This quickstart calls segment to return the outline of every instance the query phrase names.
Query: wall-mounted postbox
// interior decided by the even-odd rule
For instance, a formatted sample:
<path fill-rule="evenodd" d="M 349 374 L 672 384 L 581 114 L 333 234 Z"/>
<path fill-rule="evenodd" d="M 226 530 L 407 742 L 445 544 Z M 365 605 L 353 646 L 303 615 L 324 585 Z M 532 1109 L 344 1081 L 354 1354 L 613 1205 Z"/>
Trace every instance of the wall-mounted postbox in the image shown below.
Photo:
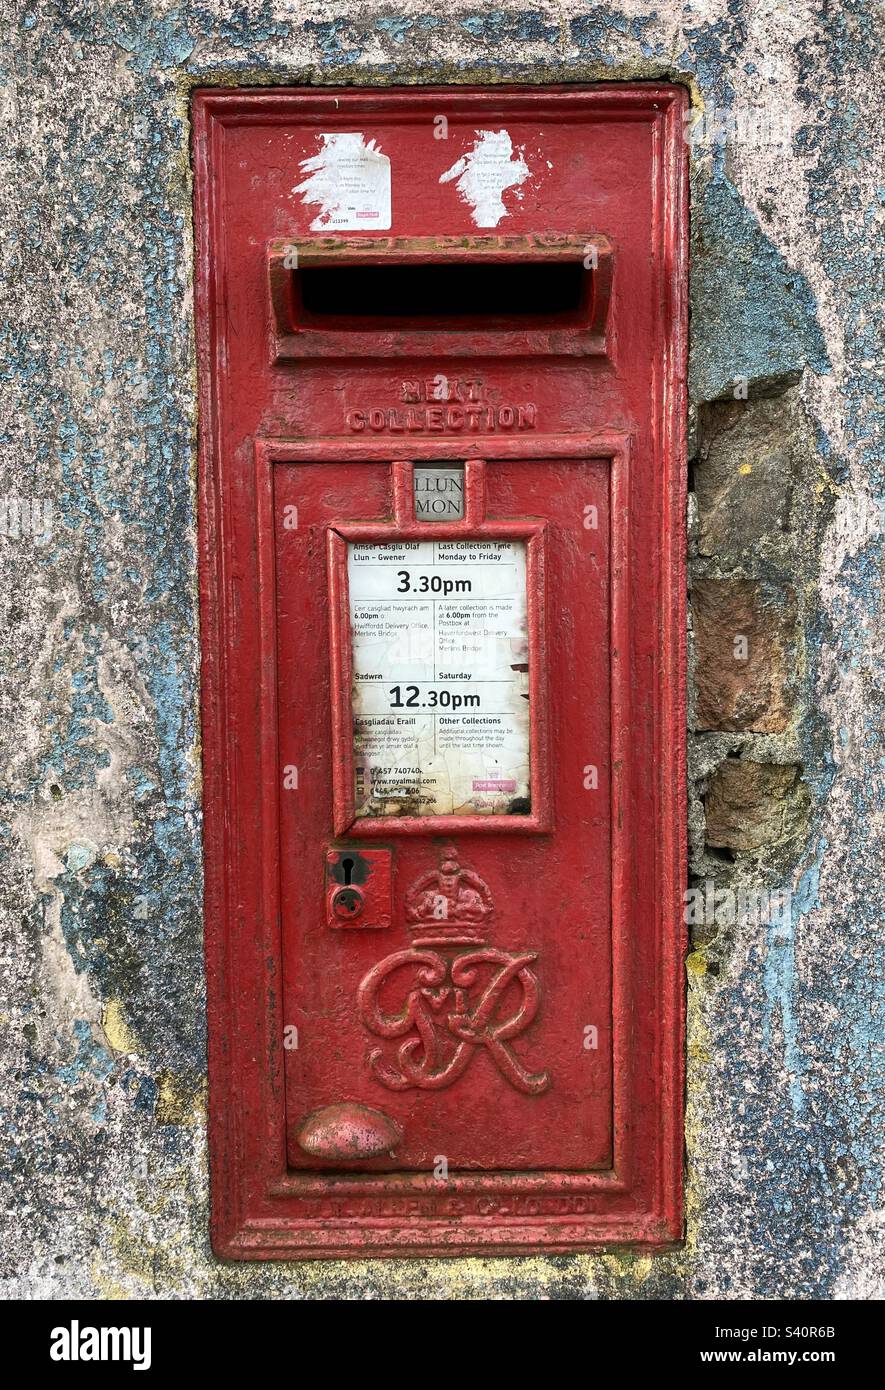
<path fill-rule="evenodd" d="M 683 587 L 685 278 L 684 93 L 678 87 L 605 86 L 585 90 L 211 91 L 195 96 L 197 319 L 201 389 L 201 530 L 207 955 L 215 1250 L 240 1258 L 573 1249 L 608 1241 L 665 1244 L 681 1235 L 681 900 L 683 877 Z"/>

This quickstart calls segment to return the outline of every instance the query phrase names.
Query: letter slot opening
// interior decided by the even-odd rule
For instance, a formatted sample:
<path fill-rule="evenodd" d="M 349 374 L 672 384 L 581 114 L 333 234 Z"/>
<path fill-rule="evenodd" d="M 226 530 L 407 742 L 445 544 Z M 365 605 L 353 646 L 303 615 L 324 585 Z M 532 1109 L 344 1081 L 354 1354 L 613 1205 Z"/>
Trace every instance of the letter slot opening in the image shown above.
<path fill-rule="evenodd" d="M 309 324 L 328 319 L 338 328 L 362 327 L 366 319 L 420 325 L 427 320 L 460 320 L 464 327 L 508 328 L 528 317 L 551 326 L 566 323 L 585 323 L 589 309 L 589 274 L 582 262 L 472 263 L 439 261 L 416 265 L 409 264 L 313 267 L 293 272 L 293 305 L 295 322 Z"/>
<path fill-rule="evenodd" d="M 591 234 L 444 238 L 333 238 L 275 240 L 268 245 L 268 277 L 277 362 L 291 357 L 423 355 L 518 355 L 605 354 L 605 333 L 611 289 L 612 250 L 606 237 Z"/>

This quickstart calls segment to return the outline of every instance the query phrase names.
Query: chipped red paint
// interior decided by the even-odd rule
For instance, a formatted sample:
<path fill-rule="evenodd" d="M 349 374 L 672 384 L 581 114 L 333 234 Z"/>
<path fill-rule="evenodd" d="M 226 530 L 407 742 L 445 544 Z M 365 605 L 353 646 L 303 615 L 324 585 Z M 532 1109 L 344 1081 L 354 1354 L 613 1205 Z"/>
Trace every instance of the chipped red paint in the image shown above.
<path fill-rule="evenodd" d="M 684 819 L 684 430 L 686 197 L 682 88 L 643 86 L 547 89 L 198 92 L 194 105 L 199 370 L 206 912 L 214 1249 L 231 1259 L 567 1250 L 615 1241 L 663 1245 L 681 1237 Z M 354 820 L 350 752 L 350 658 L 344 551 L 348 539 L 485 537 L 522 537 L 528 544 L 532 804 L 525 814 Z M 404 325 L 361 319 L 358 330 L 299 323 L 284 257 L 296 246 L 299 265 L 459 257 L 494 263 L 596 248 L 576 323 Z M 392 161 L 391 235 L 312 236 L 311 213 L 293 192 L 300 166 L 326 131 L 361 131 Z M 477 236 L 466 204 L 437 178 L 475 129 L 506 128 L 531 170 L 493 234 Z M 374 867 L 392 882 L 392 914 L 371 930 L 330 928 L 329 851 L 389 851 Z M 457 523 L 416 522 L 412 508 L 411 465 L 450 460 L 466 463 L 466 517 Z M 446 111 L 450 142 L 436 150 L 432 116 Z M 425 388 L 441 372 L 451 390 L 444 409 Z"/>

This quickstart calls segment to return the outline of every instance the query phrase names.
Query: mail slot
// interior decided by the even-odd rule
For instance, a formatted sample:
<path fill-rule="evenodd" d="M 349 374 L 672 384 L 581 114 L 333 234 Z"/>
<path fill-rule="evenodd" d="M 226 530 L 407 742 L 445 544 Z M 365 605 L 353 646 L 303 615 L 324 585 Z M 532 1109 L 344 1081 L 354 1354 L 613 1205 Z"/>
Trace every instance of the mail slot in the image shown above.
<path fill-rule="evenodd" d="M 229 1259 L 571 1251 L 612 1242 L 664 1246 L 681 1238 L 684 802 L 685 171 L 682 88 L 647 85 L 556 89 L 206 90 L 194 96 L 207 955 L 214 1250 Z"/>

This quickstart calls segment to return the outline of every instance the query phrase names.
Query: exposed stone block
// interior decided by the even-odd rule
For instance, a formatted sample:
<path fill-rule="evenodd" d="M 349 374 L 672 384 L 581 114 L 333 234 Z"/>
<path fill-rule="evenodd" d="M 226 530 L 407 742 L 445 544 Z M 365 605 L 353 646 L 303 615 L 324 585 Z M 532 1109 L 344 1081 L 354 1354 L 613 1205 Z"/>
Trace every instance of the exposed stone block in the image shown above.
<path fill-rule="evenodd" d="M 775 733 L 784 732 L 792 716 L 792 697 L 788 686 L 789 652 L 795 615 L 795 600 L 792 590 L 785 590 L 779 607 L 764 601 L 759 584 L 749 579 L 697 579 L 691 592 L 697 666 L 697 729 Z"/>
<path fill-rule="evenodd" d="M 788 526 L 793 483 L 794 449 L 790 402 L 785 397 L 763 400 L 722 402 L 706 408 L 702 414 L 703 443 L 694 478 L 699 512 L 698 554 L 717 557 L 726 566 L 735 564 L 767 541 L 782 549 Z"/>
<path fill-rule="evenodd" d="M 716 770 L 710 780 L 705 801 L 706 821 L 706 839 L 709 846 L 747 852 L 776 844 L 788 834 L 793 817 L 790 813 L 789 800 L 800 786 L 800 768 L 794 764 L 766 764 L 728 758 Z"/>

